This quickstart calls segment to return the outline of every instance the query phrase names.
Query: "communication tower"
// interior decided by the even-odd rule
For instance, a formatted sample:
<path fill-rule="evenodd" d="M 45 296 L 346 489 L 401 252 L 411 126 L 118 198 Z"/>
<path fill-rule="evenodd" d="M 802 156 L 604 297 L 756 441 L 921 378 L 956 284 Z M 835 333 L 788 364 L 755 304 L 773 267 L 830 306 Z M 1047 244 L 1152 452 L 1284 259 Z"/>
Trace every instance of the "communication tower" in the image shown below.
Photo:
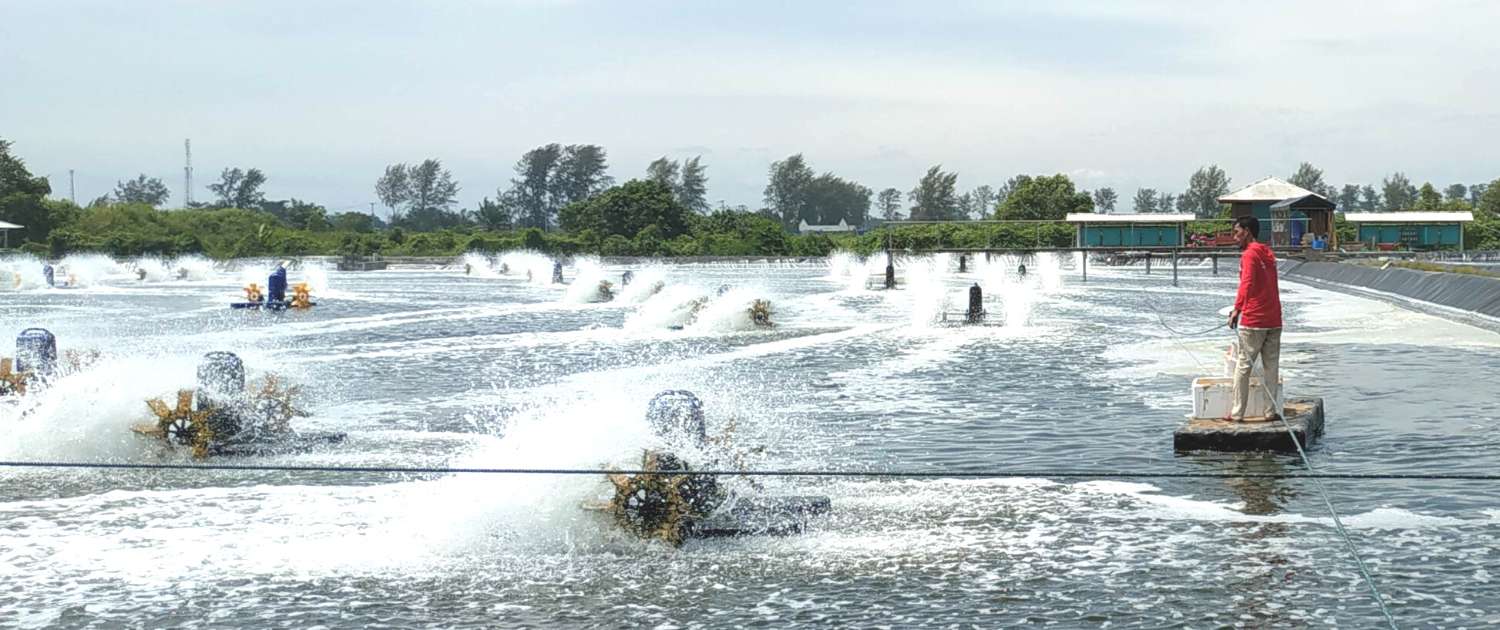
<path fill-rule="evenodd" d="M 193 173 L 191 161 L 191 143 L 190 139 L 185 139 L 184 143 L 185 151 L 185 165 L 184 172 L 185 176 L 184 191 L 184 207 L 191 207 L 193 202 L 192 191 L 192 175 Z"/>

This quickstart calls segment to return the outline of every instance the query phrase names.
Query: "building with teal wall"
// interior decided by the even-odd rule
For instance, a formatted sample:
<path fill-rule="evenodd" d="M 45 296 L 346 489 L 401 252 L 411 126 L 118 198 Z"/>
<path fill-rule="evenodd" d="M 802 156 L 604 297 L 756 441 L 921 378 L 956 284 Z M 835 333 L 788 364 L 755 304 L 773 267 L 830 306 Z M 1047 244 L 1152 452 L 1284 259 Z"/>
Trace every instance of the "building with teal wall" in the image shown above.
<path fill-rule="evenodd" d="M 1472 212 L 1383 212 L 1379 213 L 1345 213 L 1346 221 L 1355 226 L 1358 240 L 1371 247 L 1388 246 L 1410 250 L 1464 249 L 1463 225 L 1473 220 Z"/>
<path fill-rule="evenodd" d="M 1182 247 L 1185 242 L 1185 225 L 1196 218 L 1191 214 L 1115 214 L 1071 213 L 1065 219 L 1076 226 L 1075 246 L 1082 248 Z"/>

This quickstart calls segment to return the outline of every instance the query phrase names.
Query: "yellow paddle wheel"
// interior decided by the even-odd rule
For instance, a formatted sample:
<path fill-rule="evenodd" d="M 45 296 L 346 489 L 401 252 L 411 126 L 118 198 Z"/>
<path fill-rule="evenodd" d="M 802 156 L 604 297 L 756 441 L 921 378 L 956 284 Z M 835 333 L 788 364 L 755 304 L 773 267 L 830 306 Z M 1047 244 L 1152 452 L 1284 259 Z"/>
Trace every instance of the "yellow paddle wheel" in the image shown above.
<path fill-rule="evenodd" d="M 280 378 L 273 374 L 266 374 L 260 382 L 260 386 L 253 395 L 254 407 L 262 423 L 261 429 L 270 433 L 285 433 L 291 431 L 290 420 L 294 417 L 307 417 L 308 413 L 294 405 L 293 400 L 301 395 L 300 386 L 282 384 Z"/>
<path fill-rule="evenodd" d="M 646 540 L 660 540 L 674 546 L 680 546 L 698 520 L 708 516 L 724 499 L 724 494 L 713 476 L 691 474 L 688 466 L 672 454 L 649 450 L 644 452 L 640 469 L 645 472 L 636 475 L 612 474 L 608 476 L 616 491 L 607 507 L 617 525 L 627 532 Z"/>
<path fill-rule="evenodd" d="M 306 283 L 299 283 L 292 286 L 292 295 L 289 306 L 292 308 L 304 309 L 309 308 L 313 305 L 310 294 L 310 289 Z"/>
<path fill-rule="evenodd" d="M 752 323 L 760 327 L 764 327 L 768 328 L 773 326 L 771 319 L 773 312 L 770 302 L 764 299 L 755 299 L 749 309 L 749 312 Z"/>
<path fill-rule="evenodd" d="M 30 379 L 31 373 L 27 371 L 14 371 L 12 358 L 0 358 L 0 396 L 22 395 L 26 394 L 27 383 Z"/>
<path fill-rule="evenodd" d="M 193 409 L 194 389 L 184 389 L 178 391 L 176 407 L 170 407 L 160 399 L 147 399 L 146 404 L 157 418 L 156 424 L 138 426 L 134 428 L 136 432 L 161 438 L 169 443 L 191 447 L 194 458 L 202 459 L 208 456 L 215 437 L 214 432 L 209 421 L 210 412 L 205 409 Z"/>

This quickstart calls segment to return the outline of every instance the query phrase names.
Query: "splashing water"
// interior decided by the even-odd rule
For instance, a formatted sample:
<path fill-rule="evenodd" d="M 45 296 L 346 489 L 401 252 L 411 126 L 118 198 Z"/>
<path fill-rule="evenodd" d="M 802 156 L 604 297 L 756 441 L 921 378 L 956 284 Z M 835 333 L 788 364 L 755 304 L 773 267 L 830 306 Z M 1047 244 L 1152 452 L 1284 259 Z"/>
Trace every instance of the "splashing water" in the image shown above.
<path fill-rule="evenodd" d="M 500 276 L 494 266 L 493 260 L 488 256 L 484 254 L 476 252 L 468 252 L 462 257 L 462 262 L 466 270 L 467 275 L 480 278 L 495 278 Z"/>
<path fill-rule="evenodd" d="M 322 262 L 314 261 L 308 261 L 300 265 L 298 271 L 302 282 L 306 282 L 313 296 L 336 297 L 349 297 L 348 293 L 334 289 L 331 285 L 328 268 Z M 289 286 L 294 285 L 298 282 L 289 279 Z"/>
<path fill-rule="evenodd" d="M 126 265 L 138 280 L 145 282 L 162 282 L 172 278 L 166 261 L 156 257 L 142 257 Z M 140 273 L 144 271 L 144 277 Z"/>
<path fill-rule="evenodd" d="M 157 446 L 130 431 L 130 425 L 153 419 L 144 401 L 148 398 L 171 395 L 179 387 L 192 387 L 197 361 L 181 355 L 154 356 L 139 354 L 128 357 L 105 357 L 77 373 L 60 378 L 47 387 L 30 393 L 14 405 L 0 405 L 0 455 L 6 458 L 59 459 L 90 461 L 114 459 L 141 460 Z"/>
<path fill-rule="evenodd" d="M 610 277 L 599 260 L 591 258 L 581 258 L 576 260 L 574 266 L 576 274 L 573 280 L 568 286 L 562 299 L 569 303 L 592 303 L 608 301 L 600 290 L 602 282 L 609 282 L 611 291 L 619 291 L 619 279 Z M 550 268 L 547 275 L 550 280 L 551 273 Z"/>
<path fill-rule="evenodd" d="M 201 281 L 214 279 L 217 275 L 213 262 L 200 256 L 190 255 L 170 260 L 149 256 L 141 257 L 125 265 L 129 272 L 129 279 L 152 283 L 184 281 Z M 142 271 L 145 275 L 141 276 Z"/>
<path fill-rule="evenodd" d="M 631 304 L 640 304 L 646 302 L 659 293 L 666 287 L 666 271 L 659 267 L 648 267 L 633 272 L 633 277 L 630 284 L 622 288 L 618 288 L 616 301 Z"/>
<path fill-rule="evenodd" d="M 939 319 L 945 310 L 950 310 L 950 302 L 947 283 L 950 273 L 951 255 L 944 253 L 922 258 L 906 259 L 901 262 L 906 281 L 905 290 L 903 296 L 909 308 L 911 326 L 915 328 L 926 328 Z"/>
<path fill-rule="evenodd" d="M 501 274 L 511 275 L 523 278 L 529 278 L 529 282 L 539 285 L 550 285 L 554 261 L 548 256 L 529 250 L 505 252 L 500 256 Z"/>
<path fill-rule="evenodd" d="M 711 296 L 700 288 L 679 285 L 667 286 L 660 292 L 646 300 L 637 310 L 626 317 L 623 327 L 628 330 L 661 329 L 686 326 L 695 318 L 697 309 L 704 307 Z"/>
<path fill-rule="evenodd" d="M 55 277 L 58 284 L 68 283 L 73 286 L 86 287 L 98 285 L 111 276 L 129 273 L 107 255 L 89 253 L 68 255 L 55 266 Z"/>
<path fill-rule="evenodd" d="M 47 287 L 42 269 L 43 261 L 28 254 L 23 254 L 0 259 L 0 291 L 29 290 Z"/>
<path fill-rule="evenodd" d="M 694 322 L 687 327 L 689 331 L 704 333 L 744 331 L 758 328 L 751 319 L 750 309 L 755 300 L 764 297 L 757 291 L 746 288 L 733 288 L 708 302 L 703 308 Z"/>
<path fill-rule="evenodd" d="M 1041 290 L 1048 293 L 1056 292 L 1063 287 L 1063 261 L 1065 257 L 1071 258 L 1077 253 L 1067 254 L 1062 254 L 1055 252 L 1040 252 L 1035 257 L 1037 274 Z"/>
<path fill-rule="evenodd" d="M 1032 273 L 1030 268 L 1039 266 L 1037 259 L 1007 254 L 976 259 L 976 268 L 987 297 L 998 298 L 1001 302 L 1005 326 L 1009 328 L 1022 328 L 1028 324 L 1041 273 Z M 1020 275 L 1020 266 L 1030 262 L 1026 276 Z"/>
<path fill-rule="evenodd" d="M 215 279 L 220 275 L 213 261 L 198 255 L 187 255 L 176 258 L 173 263 L 174 278 L 181 280 L 202 281 Z"/>
<path fill-rule="evenodd" d="M 299 283 L 306 283 L 314 299 L 322 297 L 350 298 L 353 294 L 332 287 L 328 268 L 322 261 L 309 260 L 296 264 L 288 264 L 287 280 L 289 294 L 291 287 Z M 264 291 L 268 286 L 270 274 L 274 272 L 279 261 L 247 261 L 238 271 L 238 282 L 242 286 L 254 283 Z"/>
<path fill-rule="evenodd" d="M 883 273 L 883 256 L 865 258 L 851 252 L 835 252 L 828 257 L 827 262 L 829 269 L 828 280 L 843 284 L 845 292 L 855 292 L 867 290 L 871 276 Z"/>

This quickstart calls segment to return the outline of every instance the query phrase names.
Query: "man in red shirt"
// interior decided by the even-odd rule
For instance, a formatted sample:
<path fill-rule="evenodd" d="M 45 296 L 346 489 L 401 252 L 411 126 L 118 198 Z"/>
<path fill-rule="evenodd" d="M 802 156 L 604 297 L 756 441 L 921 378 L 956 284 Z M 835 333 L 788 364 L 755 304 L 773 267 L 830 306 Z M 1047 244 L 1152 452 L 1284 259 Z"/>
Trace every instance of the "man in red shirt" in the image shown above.
<path fill-rule="evenodd" d="M 1264 367 L 1264 383 L 1271 397 L 1273 410 L 1266 420 L 1278 419 L 1282 407 L 1279 380 L 1279 359 L 1282 319 L 1275 255 L 1269 247 L 1255 240 L 1259 232 L 1259 220 L 1253 216 L 1244 216 L 1235 220 L 1232 233 L 1236 243 L 1242 251 L 1239 285 L 1235 303 L 1228 322 L 1230 329 L 1238 328 L 1238 351 L 1233 390 L 1234 398 L 1229 420 L 1242 422 L 1250 390 L 1249 381 L 1254 361 L 1260 357 Z"/>

